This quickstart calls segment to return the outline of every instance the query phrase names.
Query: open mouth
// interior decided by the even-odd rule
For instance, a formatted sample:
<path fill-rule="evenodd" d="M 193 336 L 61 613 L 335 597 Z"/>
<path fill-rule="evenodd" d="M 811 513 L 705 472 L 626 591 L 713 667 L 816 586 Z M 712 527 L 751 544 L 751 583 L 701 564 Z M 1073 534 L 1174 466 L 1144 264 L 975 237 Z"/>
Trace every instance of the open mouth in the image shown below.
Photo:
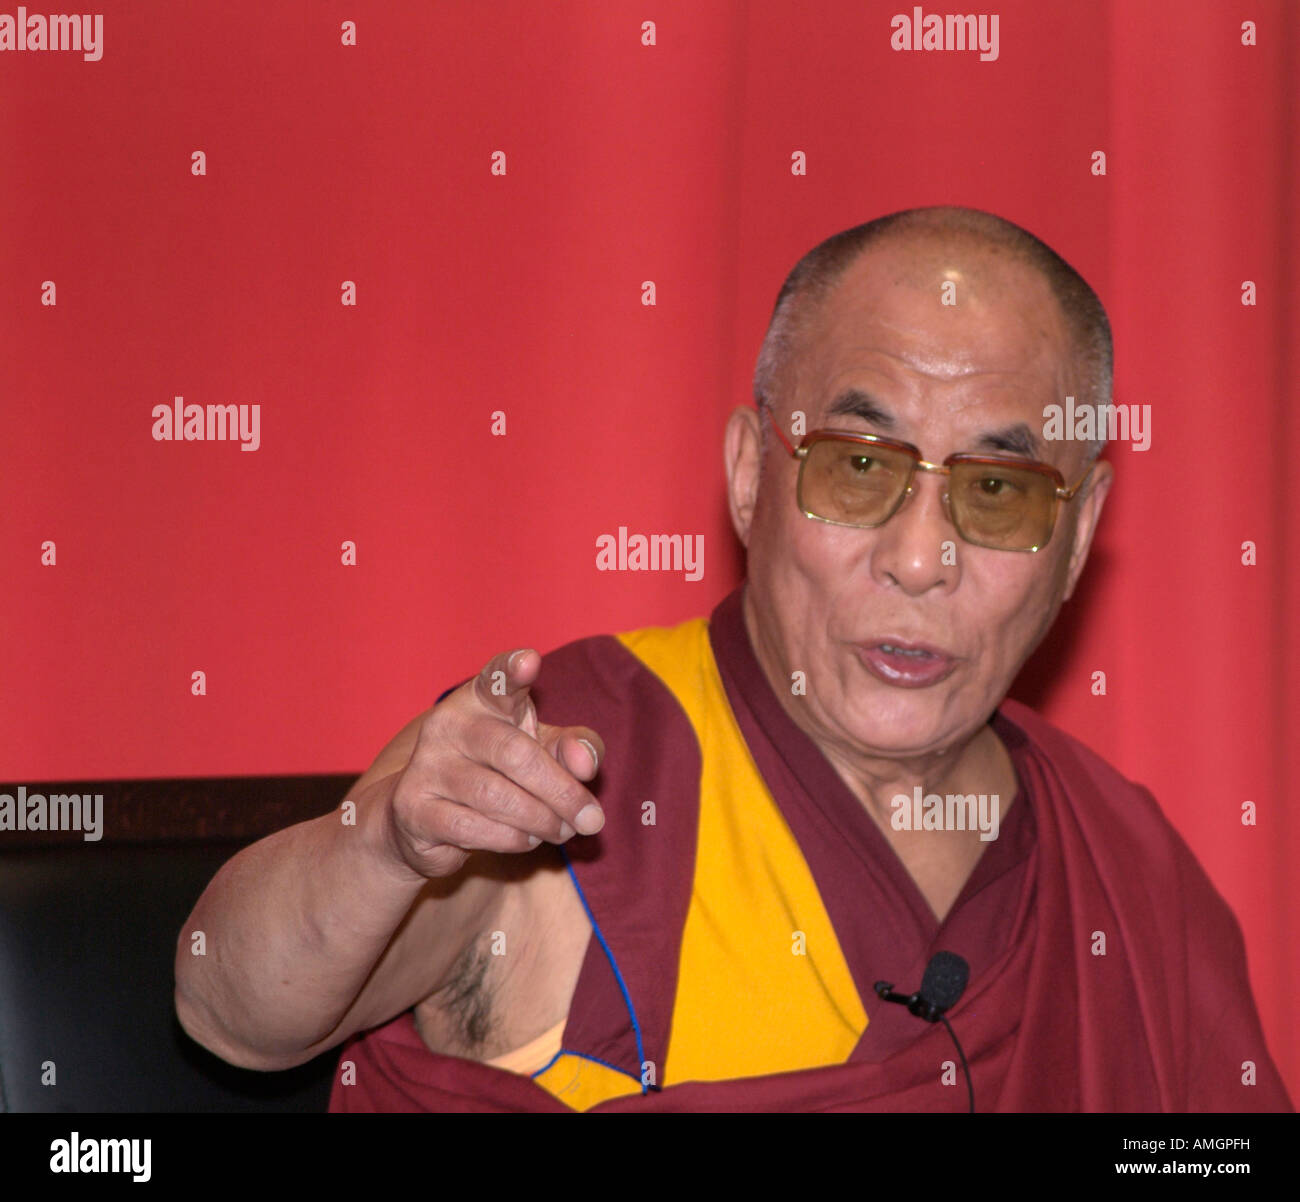
<path fill-rule="evenodd" d="M 958 660 L 937 650 L 897 640 L 883 640 L 869 645 L 859 645 L 856 650 L 863 665 L 879 680 L 894 687 L 917 688 L 930 687 L 946 678 L 957 666 Z"/>

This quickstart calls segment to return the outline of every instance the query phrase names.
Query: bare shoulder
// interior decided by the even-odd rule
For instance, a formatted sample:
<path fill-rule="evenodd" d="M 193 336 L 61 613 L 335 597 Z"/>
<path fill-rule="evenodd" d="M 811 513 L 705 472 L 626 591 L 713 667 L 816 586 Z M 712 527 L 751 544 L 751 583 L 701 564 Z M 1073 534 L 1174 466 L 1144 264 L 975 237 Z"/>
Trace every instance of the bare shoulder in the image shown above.
<path fill-rule="evenodd" d="M 521 857 L 482 853 L 474 857 L 474 871 L 498 882 L 493 905 L 482 912 L 443 984 L 415 1007 L 416 1026 L 427 1046 L 437 1052 L 483 1061 L 508 1053 L 536 1038 L 567 1017 L 591 933 L 590 924 L 558 847 L 547 844 Z"/>

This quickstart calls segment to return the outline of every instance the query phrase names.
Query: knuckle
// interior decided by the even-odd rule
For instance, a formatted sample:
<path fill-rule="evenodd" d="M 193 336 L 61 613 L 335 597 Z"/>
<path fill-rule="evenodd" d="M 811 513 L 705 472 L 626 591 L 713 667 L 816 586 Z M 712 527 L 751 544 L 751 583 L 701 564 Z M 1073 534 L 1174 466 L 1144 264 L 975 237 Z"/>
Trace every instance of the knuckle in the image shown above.
<path fill-rule="evenodd" d="M 475 814 L 467 810 L 458 808 L 444 816 L 443 824 L 447 842 L 462 848 L 472 844 L 478 836 L 479 823 Z"/>
<path fill-rule="evenodd" d="M 401 814 L 410 815 L 421 809 L 428 800 L 442 797 L 444 769 L 440 755 L 426 754 L 413 757 L 398 781 L 393 794 L 393 808 Z"/>
<path fill-rule="evenodd" d="M 459 749 L 465 757 L 471 760 L 484 763 L 491 762 L 496 753 L 506 726 L 498 718 L 480 713 L 467 720 L 463 730 L 463 737 L 459 745 Z"/>
<path fill-rule="evenodd" d="M 567 813 L 575 814 L 585 806 L 591 799 L 588 791 L 575 781 L 570 780 L 560 790 L 557 800 Z"/>
<path fill-rule="evenodd" d="M 512 775 L 526 769 L 536 752 L 537 744 L 528 736 L 513 727 L 506 727 L 495 743 L 495 762 Z"/>
<path fill-rule="evenodd" d="M 409 847 L 417 848 L 437 841 L 436 827 L 439 815 L 438 804 L 430 799 L 415 798 L 400 805 L 395 797 L 391 815 L 391 828 L 397 838 Z"/>
<path fill-rule="evenodd" d="M 462 849 L 445 845 L 441 845 L 421 856 L 421 870 L 431 877 L 449 876 L 458 870 L 464 863 L 469 853 Z"/>
<path fill-rule="evenodd" d="M 474 807 L 483 812 L 489 813 L 495 818 L 508 820 L 517 807 L 511 790 L 499 776 L 485 773 L 475 781 L 473 788 L 473 797 Z"/>

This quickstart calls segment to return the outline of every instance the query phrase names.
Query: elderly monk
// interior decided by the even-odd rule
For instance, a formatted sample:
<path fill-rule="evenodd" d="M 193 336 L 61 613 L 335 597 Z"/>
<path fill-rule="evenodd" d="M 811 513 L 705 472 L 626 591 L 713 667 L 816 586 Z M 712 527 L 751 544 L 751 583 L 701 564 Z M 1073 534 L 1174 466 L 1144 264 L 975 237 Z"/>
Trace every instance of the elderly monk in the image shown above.
<path fill-rule="evenodd" d="M 747 552 L 747 580 L 705 619 L 499 655 L 401 732 L 351 790 L 342 811 L 282 831 L 241 852 L 213 880 L 182 931 L 176 964 L 178 1016 L 194 1038 L 236 1065 L 283 1070 L 342 1043 L 333 1110 L 967 1110 L 968 1094 L 947 1030 L 877 996 L 878 980 L 912 993 L 936 951 L 956 952 L 969 966 L 969 984 L 944 1016 L 964 1048 L 977 1110 L 1290 1110 L 1290 1101 L 1260 1032 L 1238 922 L 1148 792 L 1005 694 L 1079 580 L 1113 477 L 1096 444 L 1044 440 L 1043 409 L 1068 397 L 1108 402 L 1112 362 L 1108 320 L 1092 289 L 1058 255 L 1017 226 L 975 210 L 936 208 L 897 213 L 827 239 L 797 265 L 780 292 L 755 375 L 757 406 L 732 413 L 724 442 L 731 517 Z M 216 954 L 190 956 L 191 930 L 203 929 Z"/>

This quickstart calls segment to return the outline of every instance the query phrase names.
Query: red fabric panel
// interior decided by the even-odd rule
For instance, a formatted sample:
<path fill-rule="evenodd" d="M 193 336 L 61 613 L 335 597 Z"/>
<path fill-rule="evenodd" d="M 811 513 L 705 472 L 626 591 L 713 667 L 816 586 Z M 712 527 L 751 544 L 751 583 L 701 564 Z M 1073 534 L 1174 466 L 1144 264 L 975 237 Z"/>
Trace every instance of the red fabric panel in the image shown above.
<path fill-rule="evenodd" d="M 1300 1037 L 1294 1029 L 1300 831 L 1289 789 L 1298 776 L 1296 449 L 1296 57 L 1300 9 L 1284 0 L 1256 0 L 1244 11 L 1207 0 L 1000 2 L 1000 57 L 890 49 L 891 4 L 699 1 L 653 14 L 633 2 L 392 2 L 360 14 L 356 47 L 339 44 L 344 10 L 316 3 L 192 5 L 104 0 L 104 56 L 0 51 L 0 560 L 7 592 L 0 610 L 0 775 L 16 780 L 361 770 L 397 727 L 498 650 L 706 614 L 741 575 L 722 497 L 719 436 L 729 408 L 747 399 L 754 357 L 777 287 L 796 258 L 828 233 L 907 205 L 956 201 L 1002 213 L 1046 239 L 1089 278 L 1109 306 L 1117 341 L 1117 399 L 1153 405 L 1151 450 L 1112 449 L 1118 476 L 1084 583 L 1015 692 L 1152 790 L 1240 917 L 1265 1028 L 1294 1095 L 1300 1096 Z M 261 447 L 153 441 L 151 409 L 179 395 L 198 404 L 261 404 Z M 704 576 L 596 571 L 595 538 L 618 529 L 704 535 Z M 357 567 L 340 566 L 342 540 L 357 540 Z M 1258 46 L 1240 45 L 1243 19 L 1258 22 Z M 356 281 L 358 306 L 340 305 L 342 281 Z M 640 45 L 646 16 L 657 19 L 657 45 Z M 57 543 L 58 567 L 40 565 L 43 541 Z M 1258 566 L 1241 565 L 1242 541 L 1258 544 Z M 1108 175 L 1090 174 L 1093 151 L 1107 151 Z M 193 671 L 207 672 L 207 696 L 190 695 Z M 790 174 L 792 152 L 807 153 L 808 175 Z M 507 414 L 506 437 L 489 433 L 494 410 Z M 492 152 L 507 153 L 507 175 L 490 174 Z M 1241 825 L 1244 801 L 1258 806 L 1258 826 Z M 206 152 L 207 175 L 191 175 L 193 151 Z"/>

